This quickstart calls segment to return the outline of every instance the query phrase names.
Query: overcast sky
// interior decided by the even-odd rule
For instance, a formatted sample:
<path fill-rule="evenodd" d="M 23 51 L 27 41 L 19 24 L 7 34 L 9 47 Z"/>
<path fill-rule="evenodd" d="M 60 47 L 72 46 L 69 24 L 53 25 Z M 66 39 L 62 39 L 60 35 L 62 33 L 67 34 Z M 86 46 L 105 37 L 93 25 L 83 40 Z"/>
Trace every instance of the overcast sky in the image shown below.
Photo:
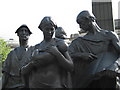
<path fill-rule="evenodd" d="M 7 38 L 5 39 L 14 38 L 12 39 L 18 40 L 18 38 L 16 34 L 15 33 L 16 29 L 23 24 L 26 24 L 30 29 L 33 33 L 30 37 L 29 42 L 30 45 L 34 45 L 38 43 L 42 40 L 43 40 L 43 36 L 42 32 L 38 29 L 38 26 L 41 20 L 44 16 L 51 16 L 57 24 L 58 26 L 62 26 L 66 32 L 68 36 L 68 37 L 73 33 L 78 33 L 79 28 L 76 22 L 76 17 L 80 11 L 85 10 L 89 10 L 91 13 L 92 9 L 92 0 L 0 0 L 0 37 Z M 116 19 L 118 17 L 116 12 L 119 10 L 117 10 L 118 4 L 116 3 L 120 0 L 113 0 L 114 7 L 115 9 L 113 10 L 115 15 L 114 15 Z"/>

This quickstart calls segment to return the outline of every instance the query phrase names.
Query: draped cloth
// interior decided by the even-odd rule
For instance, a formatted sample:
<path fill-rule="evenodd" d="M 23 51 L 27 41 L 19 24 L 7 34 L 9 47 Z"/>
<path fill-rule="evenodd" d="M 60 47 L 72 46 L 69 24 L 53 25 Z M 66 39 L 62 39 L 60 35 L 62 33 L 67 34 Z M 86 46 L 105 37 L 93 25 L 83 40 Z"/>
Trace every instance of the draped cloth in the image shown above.
<path fill-rule="evenodd" d="M 116 61 L 119 57 L 118 53 L 116 51 L 112 45 L 111 47 L 111 43 L 108 37 L 107 38 L 107 34 L 100 34 L 104 37 L 100 39 L 92 39 L 85 37 L 78 37 L 77 39 L 73 40 L 69 47 L 69 51 L 70 55 L 77 53 L 92 53 L 96 55 L 97 57 L 97 59 L 94 59 L 91 63 L 89 60 L 85 60 L 80 58 L 74 58 L 74 57 L 72 58 L 74 63 L 74 72 L 72 74 L 73 88 L 79 88 L 86 87 L 94 78 L 94 76 L 95 74 L 105 70 L 110 70 L 115 71 L 118 67 L 116 63 Z M 98 80 L 101 77 L 97 77 Z"/>
<path fill-rule="evenodd" d="M 32 47 L 28 48 L 27 52 L 26 49 L 23 47 L 18 47 L 16 48 L 9 53 L 6 60 L 5 61 L 3 65 L 3 69 L 2 70 L 3 74 L 2 81 L 3 88 L 11 88 L 24 87 L 24 84 L 21 77 L 20 72 L 21 67 L 29 62 L 31 54 L 32 54 Z"/>

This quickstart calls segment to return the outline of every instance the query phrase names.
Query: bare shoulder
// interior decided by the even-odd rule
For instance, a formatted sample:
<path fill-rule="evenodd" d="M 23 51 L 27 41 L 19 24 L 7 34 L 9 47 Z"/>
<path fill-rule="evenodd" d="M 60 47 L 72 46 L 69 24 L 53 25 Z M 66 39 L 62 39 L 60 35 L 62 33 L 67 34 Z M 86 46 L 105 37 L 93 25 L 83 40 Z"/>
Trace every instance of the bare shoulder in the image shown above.
<path fill-rule="evenodd" d="M 61 40 L 57 40 L 56 42 L 58 49 L 62 52 L 66 52 L 68 49 L 68 45 L 65 41 L 60 39 Z"/>

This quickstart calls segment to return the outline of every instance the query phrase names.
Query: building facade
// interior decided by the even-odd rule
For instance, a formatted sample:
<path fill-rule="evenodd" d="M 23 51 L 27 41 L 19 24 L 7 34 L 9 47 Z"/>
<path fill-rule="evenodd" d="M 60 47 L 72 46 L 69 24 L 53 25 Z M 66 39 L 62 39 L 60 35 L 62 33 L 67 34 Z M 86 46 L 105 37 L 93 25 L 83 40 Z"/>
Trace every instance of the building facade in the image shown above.
<path fill-rule="evenodd" d="M 92 0 L 92 11 L 95 16 L 97 19 L 98 20 L 96 20 L 99 26 L 103 29 L 115 31 L 114 30 L 113 16 L 112 5 L 112 1 L 110 0 Z"/>

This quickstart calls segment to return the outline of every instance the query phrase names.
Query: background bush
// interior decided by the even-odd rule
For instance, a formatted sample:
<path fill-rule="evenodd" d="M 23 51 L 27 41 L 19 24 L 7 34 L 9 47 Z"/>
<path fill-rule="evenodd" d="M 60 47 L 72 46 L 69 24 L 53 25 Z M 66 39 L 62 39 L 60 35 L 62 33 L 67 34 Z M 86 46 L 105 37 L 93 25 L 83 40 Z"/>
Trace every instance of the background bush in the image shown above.
<path fill-rule="evenodd" d="M 11 49 L 8 45 L 7 47 L 7 42 L 2 39 L 0 39 L 0 75 L 1 77 L 2 64 L 5 60 L 6 59 L 8 54 L 11 50 Z"/>

